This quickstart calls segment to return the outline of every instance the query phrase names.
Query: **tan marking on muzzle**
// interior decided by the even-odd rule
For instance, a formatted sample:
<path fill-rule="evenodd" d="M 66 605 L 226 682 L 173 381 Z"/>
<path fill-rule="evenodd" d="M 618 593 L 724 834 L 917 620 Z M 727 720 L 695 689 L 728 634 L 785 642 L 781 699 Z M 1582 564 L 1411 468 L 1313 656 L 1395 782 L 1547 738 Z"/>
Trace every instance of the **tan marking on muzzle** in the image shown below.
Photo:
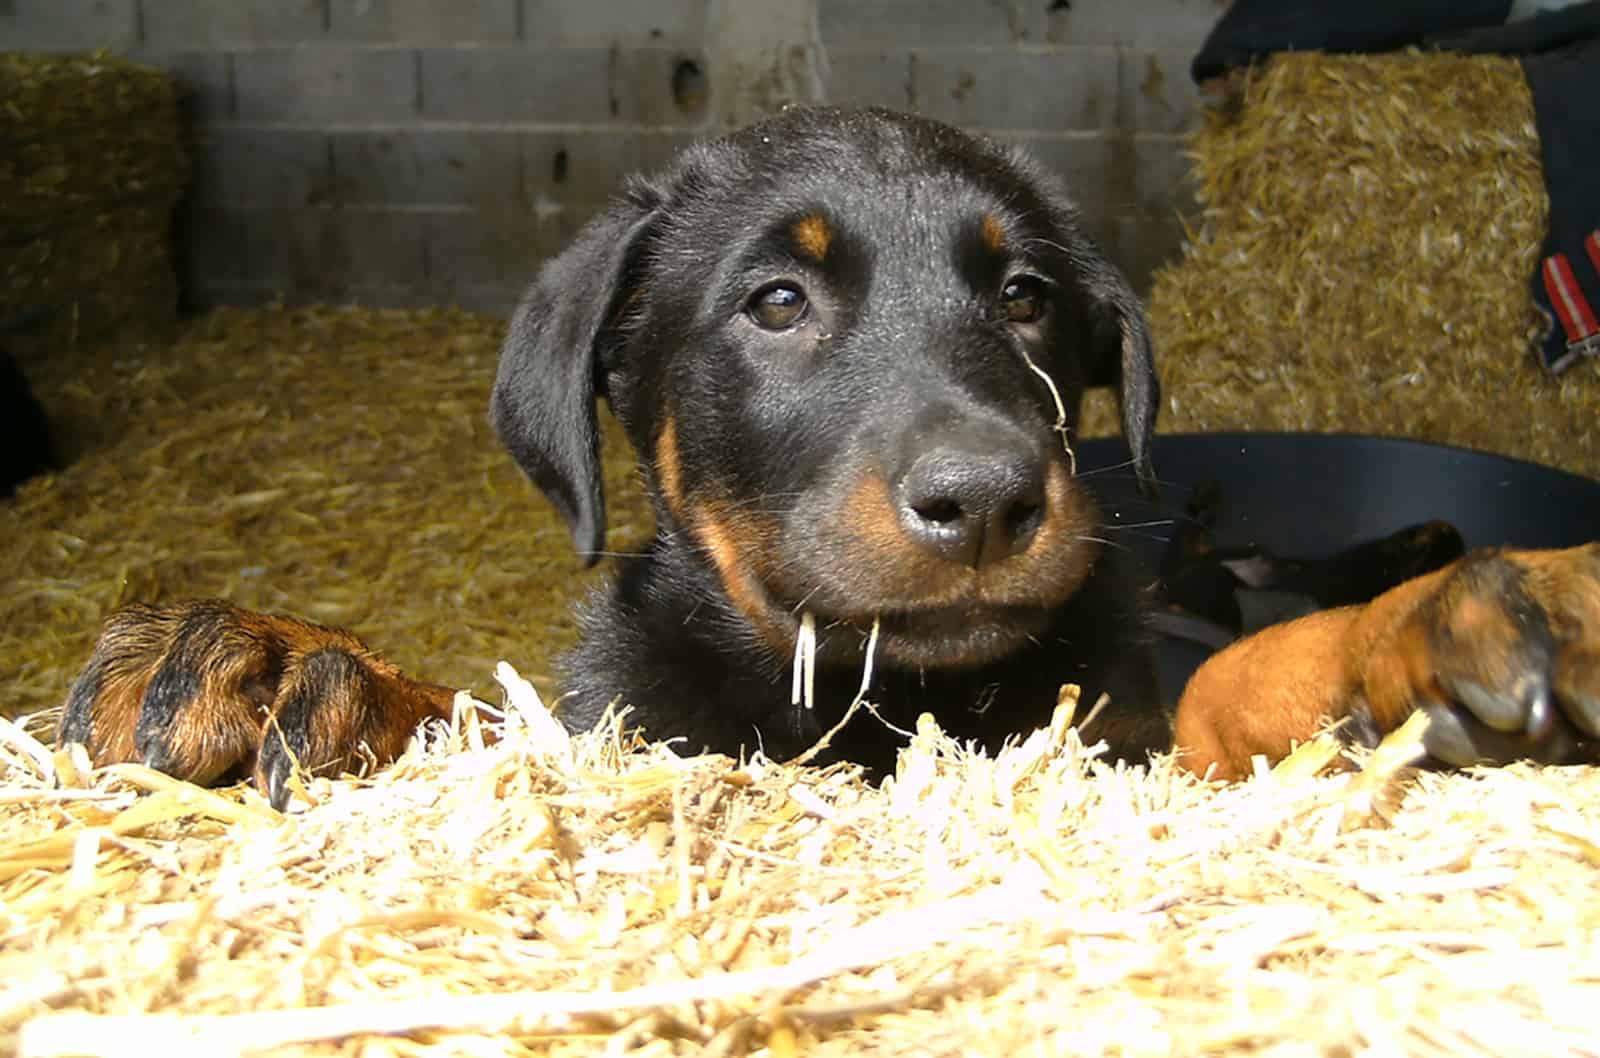
<path fill-rule="evenodd" d="M 796 618 L 775 608 L 756 572 L 762 549 L 759 527 L 746 518 L 738 518 L 719 510 L 719 505 L 712 503 L 696 503 L 693 507 L 692 529 L 712 559 L 727 596 L 775 651 L 782 653 L 793 649 L 797 625 Z"/>
<path fill-rule="evenodd" d="M 865 545 L 862 553 L 851 557 L 858 562 L 866 563 L 880 561 L 909 546 L 910 542 L 906 537 L 887 482 L 879 475 L 870 473 L 862 476 L 850 493 L 844 506 L 852 531 L 851 536 Z"/>

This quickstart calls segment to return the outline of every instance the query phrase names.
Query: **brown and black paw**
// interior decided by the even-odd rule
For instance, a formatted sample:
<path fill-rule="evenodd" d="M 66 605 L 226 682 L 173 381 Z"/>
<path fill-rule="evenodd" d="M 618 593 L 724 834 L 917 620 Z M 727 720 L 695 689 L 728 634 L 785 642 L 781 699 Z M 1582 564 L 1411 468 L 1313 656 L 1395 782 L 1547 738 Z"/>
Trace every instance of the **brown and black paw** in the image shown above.
<path fill-rule="evenodd" d="M 1416 708 L 1430 716 L 1423 744 L 1433 758 L 1448 765 L 1497 764 L 1520 760 L 1563 763 L 1600 760 L 1600 544 L 1558 551 L 1486 551 L 1474 553 L 1438 577 L 1372 646 L 1364 662 L 1364 697 L 1378 728 L 1388 730 Z"/>
<path fill-rule="evenodd" d="M 296 767 L 313 774 L 353 769 L 365 762 L 385 763 L 399 754 L 422 719 L 449 714 L 452 691 L 410 680 L 374 654 L 352 634 L 287 617 L 254 613 L 214 599 L 165 605 L 132 605 L 108 617 L 90 660 L 68 694 L 57 741 L 83 743 L 95 765 L 134 760 L 188 781 L 207 785 L 250 777 L 279 809 L 290 797 L 289 777 Z"/>

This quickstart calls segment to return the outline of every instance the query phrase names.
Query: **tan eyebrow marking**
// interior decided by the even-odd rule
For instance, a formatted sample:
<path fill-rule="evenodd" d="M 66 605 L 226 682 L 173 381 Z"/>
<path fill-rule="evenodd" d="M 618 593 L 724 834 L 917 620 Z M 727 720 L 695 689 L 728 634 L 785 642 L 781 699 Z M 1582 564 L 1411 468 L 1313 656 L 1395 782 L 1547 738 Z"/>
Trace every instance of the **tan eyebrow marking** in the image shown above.
<path fill-rule="evenodd" d="M 997 255 L 1005 250 L 1005 233 L 999 221 L 990 213 L 985 213 L 981 220 L 981 233 L 986 247 Z"/>
<path fill-rule="evenodd" d="M 791 233 L 797 245 L 807 254 L 819 263 L 825 259 L 833 239 L 833 231 L 825 218 L 819 215 L 813 214 L 802 218 L 792 226 Z"/>

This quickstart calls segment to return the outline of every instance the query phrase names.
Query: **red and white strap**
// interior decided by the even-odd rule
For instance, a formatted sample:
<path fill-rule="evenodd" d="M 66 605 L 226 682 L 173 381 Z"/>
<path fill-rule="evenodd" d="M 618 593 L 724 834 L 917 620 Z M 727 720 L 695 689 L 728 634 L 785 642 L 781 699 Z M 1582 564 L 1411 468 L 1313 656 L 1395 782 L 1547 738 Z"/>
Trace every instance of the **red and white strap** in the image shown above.
<path fill-rule="evenodd" d="M 1600 354 L 1600 323 L 1577 282 L 1567 255 L 1558 253 L 1544 259 L 1542 270 L 1546 291 L 1566 334 L 1568 356 Z M 1585 250 L 1600 275 L 1600 233 L 1591 233 L 1585 240 Z"/>

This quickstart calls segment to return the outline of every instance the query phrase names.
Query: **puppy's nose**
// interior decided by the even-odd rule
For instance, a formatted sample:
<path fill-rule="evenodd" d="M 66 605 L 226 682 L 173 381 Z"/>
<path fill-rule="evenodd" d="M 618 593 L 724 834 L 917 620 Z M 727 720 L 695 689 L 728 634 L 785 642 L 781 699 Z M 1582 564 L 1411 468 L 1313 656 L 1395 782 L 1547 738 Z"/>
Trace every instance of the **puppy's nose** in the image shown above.
<path fill-rule="evenodd" d="M 1027 549 L 1041 522 L 1045 511 L 1044 462 L 1033 452 L 974 439 L 968 442 L 936 444 L 915 457 L 897 487 L 900 520 L 905 531 L 918 545 L 950 561 L 977 569 Z"/>

